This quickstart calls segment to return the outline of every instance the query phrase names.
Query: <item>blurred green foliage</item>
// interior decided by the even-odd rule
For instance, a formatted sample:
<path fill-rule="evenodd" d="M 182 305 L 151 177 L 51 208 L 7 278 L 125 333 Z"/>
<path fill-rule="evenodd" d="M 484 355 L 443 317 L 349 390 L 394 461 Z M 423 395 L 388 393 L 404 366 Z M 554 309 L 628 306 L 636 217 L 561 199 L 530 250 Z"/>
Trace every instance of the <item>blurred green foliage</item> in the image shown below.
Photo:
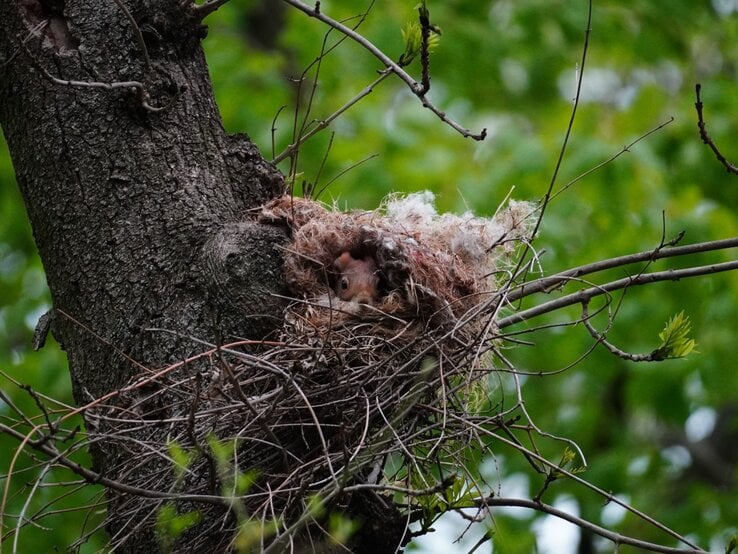
<path fill-rule="evenodd" d="M 738 178 L 728 175 L 698 138 L 694 105 L 694 83 L 701 82 L 709 132 L 728 158 L 738 160 L 738 4 L 729 1 L 601 0 L 594 5 L 582 100 L 555 190 L 612 156 L 641 135 L 673 118 L 672 122 L 612 162 L 580 179 L 551 203 L 536 244 L 542 274 L 617 255 L 653 248 L 684 230 L 686 243 L 738 235 Z M 505 197 L 539 200 L 549 183 L 570 115 L 587 22 L 587 3 L 543 0 L 428 0 L 432 21 L 444 31 L 431 59 L 431 100 L 473 133 L 487 127 L 489 135 L 483 143 L 465 139 L 424 110 L 398 79 L 388 79 L 299 150 L 298 175 L 321 189 L 336 177 L 320 198 L 348 207 L 374 208 L 387 192 L 435 191 L 440 209 L 492 214 Z M 534 345 L 513 347 L 505 354 L 523 370 L 561 373 L 524 379 L 526 406 L 541 429 L 575 440 L 588 458 L 587 479 L 710 549 L 721 550 L 738 528 L 735 470 L 728 482 L 718 480 L 679 444 L 687 436 L 734 456 L 729 467 L 736 467 L 738 364 L 737 350 L 738 275 L 726 274 L 629 290 L 620 306 L 609 340 L 628 352 L 645 353 L 655 349 L 666 320 L 684 309 L 700 352 L 687 358 L 640 366 L 616 358 L 600 347 L 570 368 L 593 344 L 581 326 L 542 329 L 522 336 Z M 373 81 L 382 65 L 348 39 L 322 59 L 317 85 L 310 100 L 315 68 L 299 83 L 302 72 L 319 56 L 327 30 L 322 24 L 273 1 L 232 0 L 207 20 L 211 29 L 205 45 L 218 104 L 229 132 L 247 132 L 269 158 L 292 143 L 295 121 L 325 119 Z M 54 344 L 34 353 L 30 347 L 33 326 L 50 301 L 5 144 L 0 149 L 0 369 L 50 395 L 70 403 L 69 380 L 62 354 Z M 542 499 L 549 503 L 574 498 L 581 515 L 624 534 L 673 545 L 675 541 L 633 515 L 609 519 L 602 499 L 563 479 L 552 484 Z M 358 30 L 396 60 L 403 51 L 401 28 L 416 15 L 417 0 L 377 3 Z M 536 514 L 499 512 L 489 528 L 497 552 L 533 552 Z M 26 551 L 46 551 L 72 543 L 79 516 L 68 514 L 52 531 L 30 530 L 22 534 Z M 527 474 L 530 495 L 536 494 L 546 477 L 533 474 L 523 458 L 505 448 L 490 451 L 503 492 L 509 476 Z M 323 12 L 352 24 L 369 2 L 321 2 Z M 729 260 L 729 251 L 655 264 L 658 269 Z M 529 326 L 573 321 L 579 314 L 575 308 L 530 321 Z M 32 409 L 29 396 L 4 380 L 0 386 L 18 405 Z M 537 447 L 553 461 L 561 457 L 565 444 L 541 439 Z M 3 473 L 16 444 L 2 435 L 0 446 Z M 620 268 L 602 277 L 613 280 L 627 274 Z M 709 418 L 717 417 L 719 431 L 710 435 Z M 332 31 L 326 39 L 329 46 L 342 38 Z M 407 70 L 419 77 L 418 61 Z M 11 413 L 0 403 L 0 417 Z"/>

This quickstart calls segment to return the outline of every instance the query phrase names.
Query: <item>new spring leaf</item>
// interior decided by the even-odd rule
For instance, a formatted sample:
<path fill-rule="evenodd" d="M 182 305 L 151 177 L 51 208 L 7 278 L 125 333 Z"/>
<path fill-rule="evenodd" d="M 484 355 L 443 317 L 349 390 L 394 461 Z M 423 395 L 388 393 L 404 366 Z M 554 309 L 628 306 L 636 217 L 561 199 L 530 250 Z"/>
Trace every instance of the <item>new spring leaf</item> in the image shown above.
<path fill-rule="evenodd" d="M 422 47 L 422 29 L 421 24 L 417 21 L 410 21 L 402 30 L 402 35 L 404 47 L 404 51 L 397 62 L 402 68 L 408 65 L 420 54 Z M 428 21 L 429 13 L 424 1 L 418 7 L 421 19 L 424 18 L 428 25 L 428 29 L 430 32 L 428 36 L 428 52 L 432 52 L 439 43 L 441 31 L 439 27 L 433 25 Z"/>
<path fill-rule="evenodd" d="M 653 359 L 658 360 L 685 357 L 695 351 L 696 344 L 694 339 L 688 337 L 691 327 L 691 323 L 688 316 L 685 316 L 683 310 L 669 319 L 664 329 L 659 335 L 662 342 L 660 346 L 653 352 Z"/>

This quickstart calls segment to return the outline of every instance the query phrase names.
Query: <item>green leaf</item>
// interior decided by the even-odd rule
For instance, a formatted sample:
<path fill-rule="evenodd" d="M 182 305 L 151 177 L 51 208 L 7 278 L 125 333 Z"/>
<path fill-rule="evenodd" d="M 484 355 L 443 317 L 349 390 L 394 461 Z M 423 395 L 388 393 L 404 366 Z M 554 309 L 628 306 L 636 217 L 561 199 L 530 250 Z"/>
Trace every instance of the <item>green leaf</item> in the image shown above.
<path fill-rule="evenodd" d="M 222 441 L 213 435 L 208 435 L 207 441 L 211 451 L 217 462 L 220 467 L 229 467 L 235 450 L 235 443 L 231 441 Z"/>
<path fill-rule="evenodd" d="M 330 514 L 328 524 L 330 540 L 334 543 L 342 545 L 346 544 L 352 535 L 356 532 L 360 525 L 359 523 L 343 515 L 343 514 L 334 512 Z"/>
<path fill-rule="evenodd" d="M 238 472 L 235 479 L 235 485 L 236 493 L 240 495 L 246 494 L 252 487 L 259 475 L 259 471 L 255 469 L 251 469 L 244 472 Z"/>
<path fill-rule="evenodd" d="M 398 61 L 398 65 L 403 67 L 409 65 L 420 53 L 422 46 L 422 31 L 421 24 L 417 21 L 411 21 L 406 24 L 402 30 L 402 35 L 404 47 L 404 51 Z M 436 48 L 440 40 L 441 29 L 428 21 L 429 17 L 429 12 L 424 1 L 416 6 L 419 11 L 421 21 L 425 20 L 430 32 L 428 39 L 428 51 L 431 52 Z"/>
<path fill-rule="evenodd" d="M 400 57 L 398 63 L 401 66 L 406 66 L 410 64 L 420 52 L 422 39 L 420 26 L 418 22 L 413 21 L 406 24 L 402 31 L 402 35 L 404 47 L 404 52 Z"/>
<path fill-rule="evenodd" d="M 688 316 L 685 316 L 683 310 L 669 319 L 664 329 L 659 335 L 662 342 L 660 346 L 652 353 L 654 359 L 659 360 L 685 357 L 691 353 L 696 351 L 696 342 L 687 336 L 691 329 L 691 323 Z"/>
<path fill-rule="evenodd" d="M 188 529 L 199 522 L 201 518 L 200 512 L 195 511 L 179 514 L 173 502 L 169 502 L 162 505 L 157 512 L 156 519 L 156 530 L 163 552 L 171 551 L 174 544 L 178 538 Z"/>
<path fill-rule="evenodd" d="M 325 512 L 325 506 L 323 500 L 319 494 L 313 494 L 308 499 L 308 511 L 314 519 L 320 519 Z"/>
<path fill-rule="evenodd" d="M 233 542 L 236 552 L 242 553 L 253 552 L 255 547 L 268 537 L 275 535 L 279 527 L 278 522 L 273 519 L 264 521 L 258 520 L 246 520 L 239 524 L 237 532 Z"/>
<path fill-rule="evenodd" d="M 167 446 L 170 456 L 174 463 L 174 467 L 175 477 L 178 482 L 182 480 L 189 467 L 196 457 L 196 453 L 185 449 L 176 441 L 170 441 Z"/>

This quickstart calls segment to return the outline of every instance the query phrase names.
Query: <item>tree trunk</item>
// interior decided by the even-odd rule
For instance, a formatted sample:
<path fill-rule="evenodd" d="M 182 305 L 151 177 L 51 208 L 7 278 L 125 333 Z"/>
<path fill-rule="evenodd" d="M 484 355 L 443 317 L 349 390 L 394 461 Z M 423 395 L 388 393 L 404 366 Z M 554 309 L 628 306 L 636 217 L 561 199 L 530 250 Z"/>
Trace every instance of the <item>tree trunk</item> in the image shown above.
<path fill-rule="evenodd" d="M 177 0 L 125 1 L 129 15 L 116 3 L 87 0 L 5 0 L 0 7 L 0 117 L 54 301 L 53 334 L 67 353 L 76 401 L 81 405 L 125 384 L 135 375 L 182 359 L 203 348 L 192 338 L 214 343 L 230 336 L 261 338 L 275 324 L 280 302 L 273 293 L 284 294 L 278 245 L 286 238 L 278 228 L 245 223 L 244 213 L 283 191 L 283 181 L 277 170 L 266 161 L 247 137 L 226 135 L 216 108 L 200 43 L 207 29 Z M 131 535 L 125 550 L 140 552 L 156 551 L 153 534 L 145 528 Z M 103 473 L 121 453 L 101 447 L 93 450 L 94 468 Z M 197 364 L 189 364 L 182 372 L 198 372 Z M 142 42 L 151 61 L 147 69 Z M 118 85 L 130 81 L 140 82 L 142 86 Z M 134 18 L 141 36 L 129 20 Z"/>

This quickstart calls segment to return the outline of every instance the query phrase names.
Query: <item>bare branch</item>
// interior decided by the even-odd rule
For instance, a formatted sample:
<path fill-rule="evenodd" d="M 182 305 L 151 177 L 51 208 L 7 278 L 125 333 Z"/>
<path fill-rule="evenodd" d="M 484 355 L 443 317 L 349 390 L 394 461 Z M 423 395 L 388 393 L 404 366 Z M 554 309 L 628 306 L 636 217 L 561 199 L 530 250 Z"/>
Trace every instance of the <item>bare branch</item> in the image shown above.
<path fill-rule="evenodd" d="M 180 86 L 177 92 L 165 105 L 157 107 L 150 104 L 150 96 L 143 83 L 139 81 L 118 81 L 110 83 L 90 81 L 81 81 L 61 79 L 54 76 L 40 63 L 35 58 L 28 49 L 26 45 L 22 43 L 22 47 L 34 66 L 49 80 L 54 83 L 59 85 L 93 89 L 114 90 L 118 89 L 131 91 L 132 90 L 136 92 L 141 106 L 147 111 L 154 113 L 165 111 L 171 107 L 181 94 L 186 91 L 186 86 Z"/>
<path fill-rule="evenodd" d="M 738 261 L 731 261 L 722 263 L 681 269 L 672 269 L 659 272 L 638 274 L 604 284 L 581 290 L 577 292 L 514 314 L 497 321 L 500 329 L 571 305 L 584 303 L 597 296 L 630 287 L 653 283 L 660 281 L 677 281 L 684 278 L 706 275 L 738 269 Z"/>
<path fill-rule="evenodd" d="M 49 19 L 44 19 L 28 31 L 26 35 L 21 41 L 20 46 L 14 50 L 12 54 L 8 56 L 9 57 L 0 63 L 0 69 L 7 65 L 10 64 L 21 51 L 23 46 L 30 40 L 35 36 L 36 36 L 40 33 L 47 27 L 49 23 Z"/>
<path fill-rule="evenodd" d="M 575 97 L 566 131 L 552 175 L 542 203 L 536 224 L 531 234 L 531 238 L 535 237 L 542 222 L 547 207 L 550 200 L 568 145 L 569 140 L 571 136 L 579 104 L 585 66 L 588 52 L 589 38 L 591 32 L 592 14 L 592 2 L 590 0 L 588 4 L 588 13 L 581 59 L 578 74 Z"/>
<path fill-rule="evenodd" d="M 463 136 L 477 140 L 483 140 L 487 135 L 486 128 L 476 134 L 464 128 L 450 118 L 430 101 L 425 95 L 423 84 L 417 82 L 396 63 L 370 41 L 360 34 L 341 23 L 327 16 L 318 9 L 309 6 L 297 0 L 282 0 L 307 15 L 320 21 L 344 34 L 356 42 L 378 59 L 385 66 L 385 70 L 393 73 L 403 80 L 409 88 L 420 100 L 423 106 L 432 111 L 436 116 Z"/>
<path fill-rule="evenodd" d="M 229 505 L 229 499 L 217 495 L 187 494 L 154 491 L 147 488 L 136 487 L 112 480 L 81 465 L 65 456 L 49 443 L 38 440 L 32 441 L 26 436 L 0 422 L 0 432 L 21 441 L 22 448 L 28 446 L 52 459 L 49 463 L 54 463 L 64 466 L 90 483 L 99 484 L 118 491 L 146 498 L 170 499 L 194 501 L 217 505 Z"/>
<path fill-rule="evenodd" d="M 695 106 L 698 118 L 698 125 L 700 137 L 703 142 L 710 147 L 713 152 L 720 163 L 726 168 L 727 172 L 738 175 L 738 167 L 731 163 L 725 158 L 707 132 L 705 122 L 703 116 L 703 104 L 700 96 L 701 88 L 701 84 L 697 83 L 695 86 L 696 98 Z"/>
<path fill-rule="evenodd" d="M 464 425 L 505 444 L 536 460 L 547 467 L 554 469 L 571 480 L 587 488 L 600 495 L 608 501 L 618 505 L 674 538 L 693 548 L 693 552 L 701 553 L 705 552 L 687 539 L 656 520 L 606 491 L 589 482 L 572 472 L 555 464 L 532 450 L 526 448 L 519 443 L 490 430 L 477 423 L 467 420 Z M 455 420 L 461 417 L 453 413 L 449 415 Z"/>
<path fill-rule="evenodd" d="M 345 104 L 333 113 L 324 119 L 318 121 L 316 125 L 308 132 L 300 136 L 282 152 L 273 159 L 272 163 L 277 164 L 295 153 L 303 143 L 316 134 L 326 128 L 336 119 L 357 103 L 363 98 L 369 95 L 374 89 L 379 84 L 391 74 L 385 71 L 376 79 Z"/>
<path fill-rule="evenodd" d="M 631 354 L 620 349 L 606 340 L 606 334 L 595 329 L 590 320 L 590 316 L 588 312 L 588 302 L 582 302 L 582 316 L 581 321 L 592 337 L 596 340 L 598 344 L 602 344 L 609 351 L 616 356 L 627 361 L 640 362 L 663 361 L 665 358 L 654 351 L 648 354 Z"/>
<path fill-rule="evenodd" d="M 579 181 L 615 160 L 625 153 L 629 153 L 631 148 L 641 141 L 662 129 L 673 122 L 675 118 L 671 117 L 669 119 L 644 133 L 628 144 L 622 147 L 618 152 L 579 175 L 567 183 L 550 196 L 551 201 Z"/>
<path fill-rule="evenodd" d="M 137 43 L 142 53 L 147 71 L 151 71 L 152 67 L 151 61 L 148 52 L 147 48 L 140 29 L 135 19 L 123 3 L 122 0 L 113 0 L 119 7 L 131 24 Z"/>
<path fill-rule="evenodd" d="M 226 4 L 230 0 L 210 0 L 204 3 L 199 5 L 195 5 L 193 1 L 187 0 L 185 3 L 191 5 L 190 10 L 194 13 L 202 20 L 209 15 L 214 12 L 222 6 Z"/>
<path fill-rule="evenodd" d="M 633 538 L 610 531 L 580 517 L 571 514 L 544 503 L 524 499 L 510 498 L 486 498 L 478 502 L 478 507 L 522 507 L 548 514 L 569 522 L 579 527 L 611 541 L 616 545 L 621 544 L 632 546 L 646 551 L 671 554 L 705 554 L 705 550 L 693 548 L 684 549 L 668 547 Z"/>
<path fill-rule="evenodd" d="M 429 41 L 432 28 L 429 18 L 429 12 L 424 1 L 418 7 L 421 32 L 421 47 L 420 51 L 421 73 L 421 83 L 422 87 L 420 91 L 424 96 L 430 89 L 430 83 L 429 66 L 430 64 Z"/>
<path fill-rule="evenodd" d="M 547 293 L 557 287 L 582 276 L 618 267 L 622 267 L 636 263 L 654 261 L 656 260 L 738 247 L 738 237 L 697 243 L 689 245 L 665 248 L 661 247 L 651 250 L 612 258 L 572 268 L 551 276 L 541 278 L 524 283 L 508 292 L 505 301 L 512 302 L 536 293 Z"/>

